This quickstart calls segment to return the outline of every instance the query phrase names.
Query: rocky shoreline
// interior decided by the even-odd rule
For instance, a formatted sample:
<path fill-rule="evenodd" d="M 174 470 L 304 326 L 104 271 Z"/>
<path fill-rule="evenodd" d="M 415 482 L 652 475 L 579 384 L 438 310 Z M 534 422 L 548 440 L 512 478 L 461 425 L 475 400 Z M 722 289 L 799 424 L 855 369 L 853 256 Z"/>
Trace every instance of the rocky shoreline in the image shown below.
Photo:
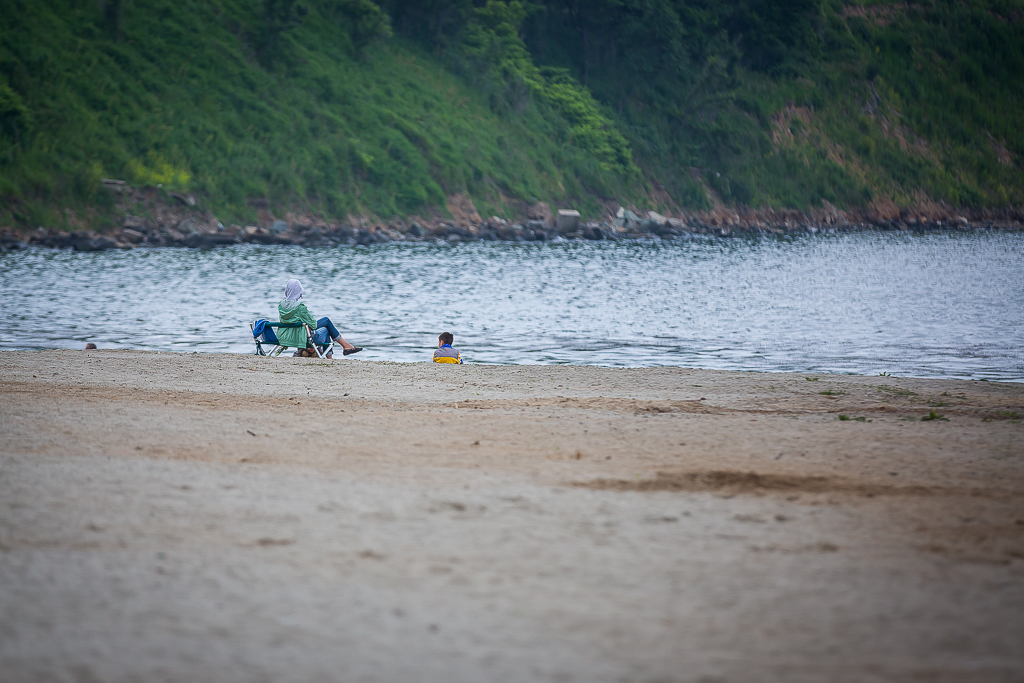
<path fill-rule="evenodd" d="M 960 209 L 938 204 L 927 204 L 914 209 L 887 207 L 844 211 L 828 205 L 810 210 L 738 210 L 719 208 L 707 211 L 681 211 L 672 216 L 612 204 L 601 221 L 581 221 L 578 212 L 565 210 L 555 213 L 543 202 L 527 208 L 523 220 L 512 221 L 496 217 L 482 220 L 467 198 L 461 197 L 463 211 L 449 203 L 451 218 L 397 218 L 387 222 L 368 218 L 351 218 L 344 222 L 330 222 L 307 215 L 287 214 L 282 220 L 257 203 L 259 219 L 254 225 L 224 225 L 212 213 L 200 207 L 193 196 L 117 187 L 135 201 L 119 203 L 119 208 L 138 207 L 140 202 L 148 204 L 147 217 L 123 211 L 119 226 L 106 231 L 41 227 L 30 231 L 0 228 L 0 250 L 7 251 L 30 247 L 66 248 L 78 251 L 97 251 L 143 247 L 178 247 L 206 249 L 240 244 L 289 245 L 325 247 L 403 242 L 453 243 L 467 241 L 541 242 L 567 240 L 677 239 L 692 235 L 708 235 L 726 238 L 754 234 L 792 234 L 864 230 L 909 231 L 998 229 L 1020 231 L 1024 222 L 1024 207 L 997 209 Z"/>

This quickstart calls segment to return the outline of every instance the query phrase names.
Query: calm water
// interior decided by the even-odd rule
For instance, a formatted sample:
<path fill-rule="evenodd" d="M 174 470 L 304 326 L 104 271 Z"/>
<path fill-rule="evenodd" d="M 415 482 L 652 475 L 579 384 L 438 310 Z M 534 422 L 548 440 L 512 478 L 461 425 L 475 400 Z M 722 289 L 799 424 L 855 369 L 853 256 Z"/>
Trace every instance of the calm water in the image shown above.
<path fill-rule="evenodd" d="M 243 246 L 213 251 L 159 249 L 101 253 L 37 250 L 0 254 L 0 348 L 82 348 L 88 340 L 106 348 L 252 353 L 248 322 L 260 316 L 274 319 L 287 277 L 299 277 L 306 287 L 305 301 L 315 316 L 329 315 L 349 340 L 367 348 L 358 359 L 417 361 L 428 359 L 440 331 L 451 330 L 467 361 L 489 363 L 564 363 L 633 366 L 669 365 L 738 370 L 803 371 L 1024 380 L 1024 233 L 981 232 L 919 235 L 868 233 L 771 238 L 697 238 L 672 242 L 407 245 L 329 248 Z"/>

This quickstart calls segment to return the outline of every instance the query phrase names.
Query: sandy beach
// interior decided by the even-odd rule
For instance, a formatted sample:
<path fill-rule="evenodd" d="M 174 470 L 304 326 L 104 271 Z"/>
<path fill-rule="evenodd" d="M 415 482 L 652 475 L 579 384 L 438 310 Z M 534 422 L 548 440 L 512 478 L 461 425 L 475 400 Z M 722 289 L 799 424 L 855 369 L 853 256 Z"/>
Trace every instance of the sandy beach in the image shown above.
<path fill-rule="evenodd" d="M 0 354 L 0 681 L 593 681 L 652 683 L 703 681 L 1024 681 L 1024 384 L 836 375 L 740 373 L 678 368 L 617 369 L 574 366 L 434 365 L 208 354 L 59 350 Z"/>

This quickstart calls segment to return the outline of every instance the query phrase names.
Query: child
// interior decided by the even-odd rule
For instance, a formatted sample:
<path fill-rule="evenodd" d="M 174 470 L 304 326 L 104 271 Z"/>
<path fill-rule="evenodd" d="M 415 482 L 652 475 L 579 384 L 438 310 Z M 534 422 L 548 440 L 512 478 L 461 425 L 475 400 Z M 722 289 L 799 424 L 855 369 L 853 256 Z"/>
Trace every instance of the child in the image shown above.
<path fill-rule="evenodd" d="M 449 332 L 444 332 L 439 335 L 438 348 L 433 355 L 433 362 L 439 363 L 462 364 L 461 354 L 451 346 L 455 337 Z"/>

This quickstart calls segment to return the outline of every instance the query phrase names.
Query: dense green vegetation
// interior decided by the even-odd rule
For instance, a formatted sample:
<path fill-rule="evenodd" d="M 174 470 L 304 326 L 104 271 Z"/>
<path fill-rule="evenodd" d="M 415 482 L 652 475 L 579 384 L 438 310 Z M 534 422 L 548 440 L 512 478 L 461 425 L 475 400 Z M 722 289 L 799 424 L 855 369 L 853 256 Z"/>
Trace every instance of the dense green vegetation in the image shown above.
<path fill-rule="evenodd" d="M 275 210 L 302 209 L 339 219 L 351 214 L 402 215 L 444 207 L 446 196 L 465 191 L 484 214 L 508 214 L 537 199 L 594 210 L 606 198 L 665 208 L 734 205 L 806 208 L 827 201 L 842 207 L 943 200 L 954 205 L 999 206 L 1024 202 L 1024 0 L 926 0 L 920 3 L 814 0 L 548 0 L 544 2 L 449 0 L 7 0 L 0 20 L 0 225 L 62 225 L 65 206 L 102 224 L 112 199 L 100 186 L 103 176 L 197 194 L 225 220 L 251 220 L 254 199 L 266 199 Z"/>

